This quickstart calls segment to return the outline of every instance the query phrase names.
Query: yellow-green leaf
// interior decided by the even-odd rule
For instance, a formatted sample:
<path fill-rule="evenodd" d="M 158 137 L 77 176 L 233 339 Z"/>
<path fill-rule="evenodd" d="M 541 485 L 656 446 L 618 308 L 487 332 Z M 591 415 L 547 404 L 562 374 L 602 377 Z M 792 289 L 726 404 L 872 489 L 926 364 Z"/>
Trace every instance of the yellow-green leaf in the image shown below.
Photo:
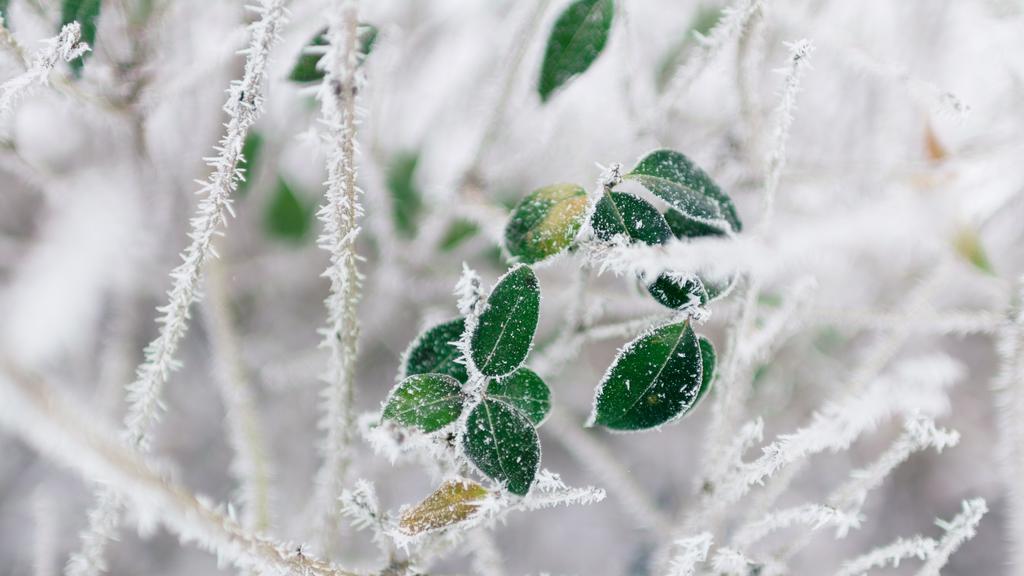
<path fill-rule="evenodd" d="M 487 490 L 478 484 L 466 479 L 446 480 L 437 490 L 422 501 L 402 514 L 399 523 L 401 531 L 409 535 L 414 535 L 445 528 L 469 519 L 479 508 L 480 503 L 488 494 Z"/>

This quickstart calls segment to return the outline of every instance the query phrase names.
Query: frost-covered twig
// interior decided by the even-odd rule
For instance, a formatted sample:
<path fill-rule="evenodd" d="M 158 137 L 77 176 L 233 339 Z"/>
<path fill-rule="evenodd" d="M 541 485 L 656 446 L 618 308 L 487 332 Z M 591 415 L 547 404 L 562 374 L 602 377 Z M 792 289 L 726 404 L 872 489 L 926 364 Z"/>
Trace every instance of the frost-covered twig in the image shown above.
<path fill-rule="evenodd" d="M 837 572 L 835 576 L 861 576 L 876 568 L 880 568 L 890 565 L 897 568 L 904 559 L 915 558 L 924 560 L 933 554 L 938 544 L 934 539 L 916 536 L 908 539 L 898 539 L 891 544 L 877 548 L 844 563 L 841 569 Z"/>
<path fill-rule="evenodd" d="M 816 308 L 809 311 L 808 321 L 817 324 L 828 324 L 841 326 L 845 329 L 855 329 L 877 331 L 893 331 L 899 329 L 904 329 L 917 333 L 966 336 L 972 334 L 994 334 L 1006 323 L 1005 316 L 985 311 L 963 311 L 957 310 L 923 311 L 914 314 L 882 312 L 871 310 L 854 310 L 834 308 Z"/>
<path fill-rule="evenodd" d="M 935 551 L 928 559 L 923 567 L 917 572 L 916 576 L 939 576 L 940 571 L 946 564 L 951 556 L 962 544 L 975 536 L 978 523 L 988 510 L 985 500 L 980 498 L 962 502 L 962 512 L 949 521 L 936 520 L 936 524 L 945 531 L 937 546 Z"/>
<path fill-rule="evenodd" d="M 817 530 L 826 526 L 832 526 L 836 528 L 837 534 L 844 534 L 852 528 L 859 527 L 861 520 L 858 514 L 848 512 L 831 506 L 816 504 L 807 504 L 769 513 L 759 520 L 744 526 L 739 530 L 733 540 L 736 547 L 742 550 L 748 548 L 753 544 L 774 531 L 802 523 L 812 530 Z"/>
<path fill-rule="evenodd" d="M 222 263 L 218 260 L 209 260 L 206 267 L 207 298 L 203 311 L 210 338 L 215 376 L 226 411 L 227 438 L 234 454 L 231 469 L 238 486 L 243 515 L 243 526 L 258 531 L 265 531 L 270 525 L 269 492 L 270 481 L 269 460 L 263 429 L 252 387 L 242 362 L 237 333 L 231 313 L 231 304 Z"/>
<path fill-rule="evenodd" d="M 949 408 L 946 390 L 961 374 L 961 367 L 946 356 L 933 356 L 906 362 L 892 375 L 876 379 L 867 390 L 849 396 L 841 401 L 830 403 L 814 414 L 811 423 L 793 433 L 782 435 L 773 443 L 763 448 L 763 455 L 752 462 L 743 464 L 715 487 L 715 506 L 728 506 L 735 502 L 755 484 L 760 484 L 784 466 L 821 452 L 846 449 L 863 433 L 875 427 L 878 423 L 894 414 L 939 413 Z"/>
<path fill-rule="evenodd" d="M 17 64 L 21 67 L 23 71 L 29 69 L 31 64 L 22 45 L 13 34 L 7 24 L 4 14 L 0 14 L 0 45 L 10 52 Z"/>
<path fill-rule="evenodd" d="M 213 252 L 211 244 L 232 211 L 230 194 L 236 187 L 241 175 L 238 169 L 243 144 L 249 129 L 261 113 L 268 55 L 279 39 L 278 32 L 285 18 L 285 0 L 264 0 L 258 9 L 261 18 L 251 25 L 251 42 L 246 52 L 245 71 L 242 80 L 232 82 L 224 108 L 229 117 L 224 134 L 217 148 L 218 156 L 207 159 L 207 165 L 213 169 L 199 191 L 204 195 L 191 222 L 190 243 L 181 257 L 183 262 L 170 273 L 173 283 L 168 293 L 168 304 L 159 308 L 159 335 L 146 348 L 144 361 L 137 369 L 136 380 L 127 387 L 128 411 L 125 418 L 124 436 L 130 446 L 148 451 L 154 427 L 160 413 L 162 389 L 170 374 L 179 364 L 175 357 L 177 349 L 187 330 L 191 304 L 198 298 L 198 286 L 203 263 Z M 69 561 L 69 576 L 85 576 L 102 572 L 103 542 L 112 537 L 117 525 L 117 498 L 101 490 L 90 516 L 90 525 L 82 534 L 83 548 Z"/>
<path fill-rule="evenodd" d="M 790 60 L 785 79 L 782 97 L 776 112 L 776 125 L 770 155 L 768 160 L 767 175 L 764 191 L 764 223 L 770 222 L 774 215 L 775 201 L 779 183 L 786 160 L 786 148 L 793 119 L 793 115 L 796 105 L 796 97 L 800 89 L 800 82 L 807 67 L 809 57 L 814 48 L 810 41 L 803 39 L 796 42 L 787 44 L 790 54 Z"/>
<path fill-rule="evenodd" d="M 740 0 L 723 11 L 722 17 L 706 37 L 700 37 L 698 46 L 682 64 L 673 77 L 666 91 L 660 106 L 661 110 L 670 110 L 685 95 L 696 79 L 716 56 L 734 39 L 738 38 L 753 17 L 763 9 L 764 0 Z"/>
<path fill-rule="evenodd" d="M 255 535 L 211 503 L 162 478 L 136 452 L 126 449 L 102 420 L 82 411 L 80 403 L 72 402 L 55 392 L 48 384 L 21 373 L 7 364 L 0 364 L 0 426 L 16 434 L 41 453 L 61 464 L 72 468 L 87 480 L 99 482 L 131 503 L 140 518 L 161 521 L 184 542 L 192 542 L 241 568 L 266 573 L 318 576 L 355 576 L 351 573 L 298 551 L 295 546 Z"/>
<path fill-rule="evenodd" d="M 317 476 L 316 494 L 313 500 L 317 516 L 314 524 L 326 553 L 338 523 L 338 503 L 349 464 L 352 439 L 355 431 L 354 394 L 355 365 L 360 331 L 357 312 L 361 291 L 362 278 L 357 266 L 359 258 L 354 249 L 362 210 L 359 199 L 361 192 L 357 185 L 356 146 L 356 98 L 361 86 L 357 46 L 358 2 L 354 0 L 335 0 L 329 12 L 328 51 L 321 60 L 325 73 L 318 95 L 321 102 L 321 122 L 326 127 L 327 165 L 328 177 L 326 182 L 325 201 L 318 214 L 325 228 L 318 244 L 330 254 L 330 264 L 324 275 L 330 280 L 330 293 L 325 302 L 328 313 L 328 325 L 323 330 L 322 347 L 330 351 L 325 377 L 323 428 L 327 434 L 321 447 L 323 461 Z"/>
<path fill-rule="evenodd" d="M 695 576 L 697 565 L 706 561 L 713 539 L 710 533 L 705 532 L 693 537 L 685 538 L 676 541 L 672 544 L 676 550 L 669 564 L 669 569 L 665 576 Z"/>
<path fill-rule="evenodd" d="M 25 72 L 0 84 L 0 127 L 6 127 L 9 117 L 13 113 L 15 104 L 35 85 L 48 85 L 50 73 L 60 61 L 69 62 L 90 50 L 88 45 L 80 41 L 81 33 L 79 24 L 75 21 L 63 26 L 58 35 L 44 41 L 45 46 L 36 53 L 31 64 Z"/>

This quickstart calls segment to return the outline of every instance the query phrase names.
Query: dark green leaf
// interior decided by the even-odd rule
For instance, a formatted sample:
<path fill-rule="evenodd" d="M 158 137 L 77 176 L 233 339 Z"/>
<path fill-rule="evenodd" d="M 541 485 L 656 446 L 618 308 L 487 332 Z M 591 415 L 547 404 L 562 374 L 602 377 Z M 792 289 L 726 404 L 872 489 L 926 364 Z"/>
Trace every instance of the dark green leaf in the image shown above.
<path fill-rule="evenodd" d="M 671 237 L 671 231 L 663 216 L 650 203 L 632 194 L 620 192 L 612 192 L 603 196 L 597 203 L 591 221 L 595 234 L 599 239 L 608 241 L 619 235 L 624 236 L 632 242 L 642 242 L 649 245 L 662 244 Z"/>
<path fill-rule="evenodd" d="M 0 17 L 5 19 L 5 27 L 10 28 L 9 23 L 6 21 L 8 17 L 7 12 L 8 7 L 9 3 L 9 0 L 0 0 Z"/>
<path fill-rule="evenodd" d="M 652 152 L 641 159 L 638 163 L 624 178 L 636 181 L 680 211 L 693 218 L 709 221 L 726 220 L 735 232 L 741 231 L 742 225 L 732 201 L 703 170 L 690 161 L 685 155 L 675 151 L 663 149 Z"/>
<path fill-rule="evenodd" d="M 539 376 L 528 368 L 522 367 L 509 375 L 500 379 L 491 380 L 488 384 L 486 391 L 486 397 L 502 401 L 516 408 L 529 418 L 535 426 L 539 426 L 545 419 L 551 407 L 550 394 L 549 388 Z"/>
<path fill-rule="evenodd" d="M 81 41 L 87 43 L 94 52 L 97 31 L 96 24 L 102 5 L 101 0 L 62 0 L 61 26 L 77 21 L 80 25 Z M 69 62 L 72 70 L 76 76 L 80 75 L 88 52 L 81 57 Z"/>
<path fill-rule="evenodd" d="M 468 377 L 465 365 L 457 362 L 461 355 L 455 343 L 461 338 L 464 331 L 465 321 L 461 317 L 435 326 L 423 332 L 411 345 L 405 356 L 404 369 L 404 376 L 428 373 L 439 373 L 448 375 L 463 383 L 467 382 Z"/>
<path fill-rule="evenodd" d="M 267 232 L 273 237 L 292 242 L 298 242 L 304 240 L 311 229 L 314 207 L 306 204 L 297 196 L 285 180 L 279 179 L 277 189 L 266 211 L 264 220 Z"/>
<path fill-rule="evenodd" d="M 453 221 L 440 240 L 438 247 L 445 252 L 453 250 L 458 247 L 461 243 L 470 238 L 479 232 L 479 226 L 470 220 L 460 219 Z"/>
<path fill-rule="evenodd" d="M 622 350 L 598 387 L 594 412 L 591 417 L 591 423 L 618 430 L 639 430 L 659 426 L 683 415 L 695 402 L 702 384 L 702 357 L 698 340 L 689 323 L 685 321 L 666 325 L 638 337 Z"/>
<path fill-rule="evenodd" d="M 487 300 L 485 308 L 472 335 L 470 346 L 472 359 L 478 370 L 485 375 L 493 377 L 503 376 L 510 373 L 520 366 L 530 351 L 539 316 L 540 292 L 538 280 L 530 266 L 520 265 L 511 270 L 497 282 Z"/>
<path fill-rule="evenodd" d="M 462 442 L 466 455 L 483 474 L 504 484 L 510 492 L 520 495 L 527 494 L 534 479 L 540 462 L 540 443 L 535 428 L 528 418 L 518 410 L 499 400 L 485 399 L 469 413 Z"/>
<path fill-rule="evenodd" d="M 322 48 L 329 45 L 327 38 L 327 28 L 324 28 L 313 37 L 304 49 L 289 75 L 288 79 L 294 82 L 303 83 L 318 82 L 322 80 L 325 74 L 317 66 L 323 55 L 322 50 L 317 50 L 318 47 Z M 358 31 L 360 65 L 371 52 L 378 34 L 378 29 L 374 26 L 366 24 L 360 24 Z"/>
<path fill-rule="evenodd" d="M 415 236 L 418 226 L 418 220 L 423 208 L 422 195 L 415 181 L 415 174 L 419 159 L 419 154 L 414 152 L 397 154 L 392 160 L 387 170 L 387 186 L 391 194 L 392 200 L 393 220 L 398 233 L 407 238 L 411 238 Z"/>
<path fill-rule="evenodd" d="M 692 218 L 673 208 L 669 208 L 664 215 L 670 229 L 675 237 L 681 239 L 711 236 L 723 236 L 727 233 L 720 228 L 702 221 Z"/>
<path fill-rule="evenodd" d="M 547 101 L 553 93 L 577 75 L 587 70 L 600 54 L 608 40 L 614 13 L 614 0 L 574 0 L 560 15 L 556 21 L 548 40 L 538 85 L 538 91 L 542 101 Z"/>
<path fill-rule="evenodd" d="M 244 197 L 248 192 L 256 175 L 256 171 L 264 143 L 264 139 L 260 133 L 250 130 L 243 144 L 242 157 L 244 160 L 245 176 L 244 180 L 240 180 L 236 192 L 239 197 Z"/>
<path fill-rule="evenodd" d="M 443 374 L 417 374 L 407 378 L 395 386 L 385 403 L 382 419 L 390 420 L 403 425 L 419 428 L 425 432 L 433 432 L 455 421 L 462 413 L 464 398 L 461 386 L 454 378 Z"/>
<path fill-rule="evenodd" d="M 710 389 L 715 375 L 717 360 L 716 352 L 712 343 L 709 339 L 704 336 L 698 336 L 702 360 L 702 376 L 700 388 L 696 398 L 693 403 L 694 406 L 703 398 Z"/>
<path fill-rule="evenodd" d="M 505 230 L 505 245 L 511 255 L 528 264 L 536 263 L 559 253 L 569 247 L 582 225 L 587 208 L 587 195 L 584 189 L 574 184 L 556 184 L 538 189 L 526 196 L 516 207 L 509 220 Z"/>
<path fill-rule="evenodd" d="M 667 307 L 675 309 L 681 309 L 696 304 L 705 304 L 708 300 L 708 295 L 701 280 L 696 275 L 682 275 L 663 273 L 652 283 L 647 286 L 649 292 L 658 302 Z"/>

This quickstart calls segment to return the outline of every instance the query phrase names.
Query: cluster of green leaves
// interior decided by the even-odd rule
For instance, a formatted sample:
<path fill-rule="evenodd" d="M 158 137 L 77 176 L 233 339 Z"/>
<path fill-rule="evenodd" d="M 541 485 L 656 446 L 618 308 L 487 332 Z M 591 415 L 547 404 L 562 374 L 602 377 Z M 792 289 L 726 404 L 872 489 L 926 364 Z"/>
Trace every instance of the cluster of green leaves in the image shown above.
<path fill-rule="evenodd" d="M 733 202 L 707 174 L 684 155 L 673 150 L 657 150 L 644 156 L 623 178 L 638 183 L 668 205 L 664 213 L 640 196 L 607 188 L 593 207 L 590 224 L 595 242 L 624 241 L 628 244 L 660 245 L 675 239 L 685 241 L 696 237 L 733 235 L 743 228 Z M 591 423 L 619 430 L 636 430 L 656 427 L 686 414 L 704 395 L 711 383 L 716 358 L 711 342 L 695 334 L 688 320 L 668 324 L 634 340 L 622 351 L 599 386 Z M 544 261 L 573 248 L 589 210 L 585 189 L 575 184 L 557 184 L 538 189 L 525 197 L 513 211 L 505 231 L 505 248 L 514 259 L 531 264 Z M 695 273 L 665 272 L 646 284 L 653 299 L 670 308 L 685 311 L 724 296 L 732 282 L 713 282 Z"/>
<path fill-rule="evenodd" d="M 385 401 L 382 418 L 428 433 L 435 433 L 462 420 L 458 445 L 481 473 L 505 485 L 510 493 L 525 495 L 529 490 L 540 464 L 540 444 L 536 429 L 546 418 L 551 405 L 549 388 L 538 375 L 523 365 L 531 349 L 539 317 L 540 292 L 538 280 L 530 266 L 520 265 L 511 269 L 495 284 L 478 318 L 471 322 L 461 317 L 429 328 L 414 341 L 405 357 L 403 378 Z"/>
<path fill-rule="evenodd" d="M 101 11 L 102 0 L 63 0 L 61 14 L 61 26 L 77 21 L 80 25 L 81 35 L 81 41 L 87 43 L 90 47 L 94 47 L 97 29 L 97 21 Z M 81 57 L 69 62 L 73 72 L 78 77 L 81 73 L 87 53 Z"/>

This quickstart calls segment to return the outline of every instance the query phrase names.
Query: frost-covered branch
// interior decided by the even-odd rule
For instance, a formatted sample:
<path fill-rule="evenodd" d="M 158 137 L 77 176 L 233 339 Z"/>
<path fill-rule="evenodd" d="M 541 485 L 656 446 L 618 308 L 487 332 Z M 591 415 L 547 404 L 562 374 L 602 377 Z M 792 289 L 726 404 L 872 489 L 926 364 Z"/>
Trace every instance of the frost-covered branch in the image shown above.
<path fill-rule="evenodd" d="M 216 149 L 219 155 L 207 159 L 207 165 L 213 169 L 199 191 L 204 195 L 191 222 L 190 243 L 182 255 L 182 262 L 171 272 L 172 286 L 168 293 L 168 303 L 159 308 L 159 335 L 146 348 L 144 361 L 137 369 L 136 380 L 127 387 L 128 410 L 123 433 L 128 444 L 145 452 L 149 450 L 152 434 L 162 406 L 162 390 L 171 372 L 180 365 L 174 356 L 187 331 L 191 305 L 198 297 L 198 287 L 203 263 L 213 252 L 211 245 L 225 223 L 227 214 L 232 213 L 230 196 L 241 178 L 238 166 L 244 141 L 249 129 L 263 111 L 263 93 L 269 52 L 279 39 L 279 30 L 285 19 L 285 0 L 264 0 L 259 8 L 255 8 L 261 18 L 251 25 L 251 43 L 244 52 L 246 60 L 243 78 L 231 84 L 224 110 L 229 116 L 225 132 Z M 116 531 L 118 502 L 115 496 L 101 491 L 90 514 L 89 526 L 82 534 L 83 548 L 69 561 L 69 576 L 88 576 L 102 572 L 103 542 L 111 538 Z"/>
<path fill-rule="evenodd" d="M 997 335 L 996 348 L 999 358 L 999 371 L 992 385 L 997 412 L 997 422 L 999 434 L 997 449 L 1003 482 L 1008 492 L 1008 527 L 1014 544 L 1010 550 L 1010 564 L 1018 569 L 1024 569 L 1024 491 L 1021 487 L 1020 478 L 1024 471 L 1024 307 L 1024 278 L 1018 280 L 1016 299 L 1008 321 Z"/>
<path fill-rule="evenodd" d="M 796 42 L 787 44 L 790 54 L 790 60 L 785 79 L 782 97 L 776 112 L 776 126 L 766 172 L 767 176 L 764 189 L 764 222 L 770 222 L 774 215 L 775 203 L 779 182 L 786 162 L 786 149 L 793 120 L 793 114 L 796 107 L 796 97 L 799 92 L 801 79 L 809 63 L 809 57 L 814 48 L 810 41 L 803 39 Z"/>
<path fill-rule="evenodd" d="M 844 534 L 853 528 L 859 527 L 861 519 L 857 513 L 849 513 L 831 506 L 816 504 L 807 504 L 770 513 L 761 519 L 743 526 L 737 533 L 733 540 L 736 547 L 740 549 L 746 549 L 772 532 L 795 525 L 804 525 L 813 531 L 828 526 L 836 528 L 837 534 Z"/>
<path fill-rule="evenodd" d="M 665 576 L 695 576 L 697 569 L 697 565 L 706 561 L 709 552 L 714 538 L 710 533 L 705 532 L 693 537 L 680 539 L 673 543 L 674 554 L 669 564 L 669 569 Z"/>
<path fill-rule="evenodd" d="M 80 41 L 81 31 L 78 22 L 72 22 L 63 26 L 58 35 L 44 41 L 44 46 L 34 56 L 31 64 L 26 71 L 0 84 L 0 128 L 6 130 L 6 126 L 17 102 L 26 95 L 33 86 L 38 85 L 46 86 L 49 82 L 49 76 L 59 62 L 70 62 L 90 50 L 88 45 Z"/>
<path fill-rule="evenodd" d="M 987 513 L 988 509 L 984 499 L 978 498 L 962 502 L 962 512 L 949 521 L 936 520 L 936 524 L 945 531 L 939 542 L 935 551 L 928 559 L 923 567 L 918 571 L 916 576 L 939 576 L 940 571 L 946 564 L 951 556 L 962 544 L 975 536 L 977 527 L 982 517 Z"/>
<path fill-rule="evenodd" d="M 358 2 L 354 0 L 334 0 L 329 11 L 328 51 L 321 61 L 325 75 L 318 94 L 321 104 L 321 122 L 325 128 L 324 142 L 327 149 L 327 178 L 324 204 L 318 214 L 324 228 L 318 244 L 330 254 L 330 264 L 324 274 L 330 281 L 330 293 L 326 300 L 328 320 L 321 346 L 329 351 L 325 383 L 322 428 L 327 432 L 321 448 L 323 461 L 318 474 L 314 502 L 317 518 L 314 524 L 320 535 L 323 549 L 326 553 L 338 522 L 338 499 L 342 492 L 351 454 L 351 445 L 355 430 L 354 399 L 354 384 L 359 335 L 358 304 L 361 297 L 362 276 L 357 267 L 359 258 L 354 249 L 362 210 L 359 199 L 361 192 L 357 185 L 356 99 L 361 86 L 357 46 Z"/>
<path fill-rule="evenodd" d="M 56 393 L 48 384 L 21 373 L 4 363 L 0 368 L 0 426 L 19 436 L 41 453 L 61 464 L 73 469 L 86 479 L 99 482 L 130 503 L 142 520 L 162 522 L 184 542 L 192 542 L 241 568 L 264 573 L 291 574 L 307 576 L 350 576 L 354 574 L 297 551 L 297 547 L 249 533 L 235 520 L 205 499 L 194 496 L 181 487 L 162 478 L 136 453 L 125 448 L 110 428 L 103 425 L 103 421 L 81 411 L 80 405 Z"/>
<path fill-rule="evenodd" d="M 877 548 L 844 563 L 842 568 L 837 572 L 835 576 L 861 576 L 876 568 L 882 568 L 887 566 L 898 567 L 903 560 L 913 558 L 924 560 L 936 552 L 937 542 L 933 539 L 916 536 L 908 539 L 899 539 L 888 545 Z"/>

